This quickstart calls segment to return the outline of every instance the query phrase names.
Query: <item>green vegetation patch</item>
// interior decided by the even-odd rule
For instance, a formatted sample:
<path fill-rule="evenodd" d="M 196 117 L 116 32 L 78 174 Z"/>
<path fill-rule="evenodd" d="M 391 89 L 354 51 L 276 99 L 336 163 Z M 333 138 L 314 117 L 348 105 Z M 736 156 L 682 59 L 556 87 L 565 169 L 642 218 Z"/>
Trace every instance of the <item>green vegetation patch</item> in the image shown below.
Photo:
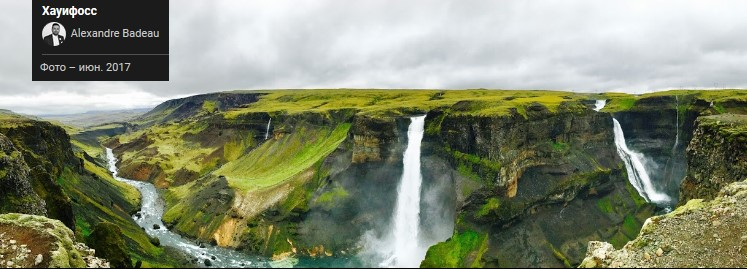
<path fill-rule="evenodd" d="M 448 155 L 452 157 L 454 164 L 457 168 L 457 171 L 461 174 L 469 178 L 479 182 L 488 181 L 495 178 L 500 174 L 501 164 L 498 162 L 490 160 L 486 158 L 482 158 L 476 155 L 465 153 L 446 147 L 445 150 Z"/>
<path fill-rule="evenodd" d="M 241 190 L 250 190 L 268 187 L 278 184 L 311 167 L 317 162 L 331 153 L 344 141 L 351 126 L 351 123 L 341 123 L 334 128 L 313 126 L 303 124 L 296 126 L 294 131 L 277 140 L 270 140 L 235 161 L 226 164 L 214 173 L 226 176 L 231 187 Z"/>
<path fill-rule="evenodd" d="M 558 152 L 564 152 L 570 149 L 570 145 L 568 143 L 560 142 L 552 142 L 552 147 L 553 151 Z"/>
<path fill-rule="evenodd" d="M 743 136 L 747 136 L 747 115 L 727 114 L 723 114 L 719 115 L 715 115 L 697 118 L 700 126 L 710 128 L 718 132 L 722 136 L 726 137 L 727 139 L 731 138 L 732 140 L 736 137 Z M 747 142 L 747 141 L 739 141 L 742 142 Z"/>
<path fill-rule="evenodd" d="M 475 214 L 476 217 L 481 218 L 479 217 L 484 217 L 500 208 L 501 203 L 499 199 L 494 197 L 493 198 L 489 198 L 484 205 L 480 207 L 480 208 Z"/>
<path fill-rule="evenodd" d="M 573 268 L 569 259 L 558 249 L 551 243 L 548 243 L 548 246 L 552 252 L 554 257 L 563 263 L 566 268 Z"/>
<path fill-rule="evenodd" d="M 344 188 L 340 186 L 336 186 L 330 191 L 326 192 L 322 194 L 315 200 L 315 204 L 325 209 L 326 210 L 330 210 L 343 200 L 347 198 L 349 194 Z"/>
<path fill-rule="evenodd" d="M 463 233 L 456 234 L 446 241 L 437 244 L 429 248 L 423 261 L 420 266 L 422 268 L 458 268 L 462 267 L 475 268 L 482 268 L 480 261 L 483 254 L 487 251 L 488 245 L 488 239 L 487 234 L 482 234 L 472 231 L 467 231 Z"/>
<path fill-rule="evenodd" d="M 150 241 L 150 237 L 133 221 L 130 215 L 140 205 L 140 194 L 134 187 L 115 180 L 105 169 L 84 159 L 84 168 L 88 174 L 80 175 L 66 168 L 57 181 L 68 195 L 72 198 L 73 212 L 75 216 L 76 228 L 76 234 L 82 239 L 89 239 L 96 225 L 104 221 L 114 224 L 121 230 L 120 234 L 127 252 L 134 261 L 141 260 L 144 267 L 176 267 L 184 261 L 178 261 L 168 254 L 168 250 L 154 246 Z"/>
<path fill-rule="evenodd" d="M 456 113 L 480 115 L 507 115 L 512 108 L 523 107 L 536 102 L 545 106 L 551 111 L 556 111 L 560 104 L 568 102 L 575 102 L 588 99 L 589 94 L 585 94 L 555 91 L 533 90 L 487 90 L 483 89 L 475 90 L 400 90 L 358 89 L 316 89 L 314 90 L 282 90 L 266 91 L 258 102 L 250 104 L 246 107 L 228 111 L 225 116 L 230 119 L 246 113 L 267 112 L 280 112 L 291 114 L 310 112 L 320 112 L 344 109 L 355 109 L 364 114 L 379 116 L 398 116 L 431 110 L 435 108 L 453 107 Z"/>
<path fill-rule="evenodd" d="M 96 250 L 97 255 L 108 260 L 114 268 L 131 268 L 133 265 L 131 260 L 126 250 L 124 241 L 122 237 L 122 231 L 117 225 L 107 222 L 102 222 L 97 224 L 87 241 L 87 245 Z"/>
<path fill-rule="evenodd" d="M 179 170 L 194 171 L 200 176 L 215 169 L 220 163 L 218 159 L 226 158 L 230 160 L 238 158 L 247 149 L 255 145 L 255 142 L 250 131 L 227 131 L 219 136 L 213 136 L 212 129 L 208 129 L 208 123 L 199 121 L 184 121 L 167 123 L 119 136 L 119 142 L 123 144 L 129 143 L 136 146 L 135 149 L 124 151 L 121 157 L 123 161 L 122 169 L 126 168 L 130 164 L 138 164 L 144 167 L 150 167 L 156 170 L 161 169 L 167 175 L 166 180 L 172 180 Z"/>
<path fill-rule="evenodd" d="M 602 94 L 608 101 L 602 112 L 617 112 L 635 109 L 638 101 L 642 99 L 672 96 L 678 96 L 680 103 L 676 109 L 682 113 L 687 108 L 687 104 L 694 99 L 713 103 L 713 109 L 719 113 L 747 113 L 747 109 L 739 103 L 747 103 L 747 90 L 725 89 L 721 90 L 678 90 L 660 91 L 639 95 L 635 95 L 620 93 L 606 93 Z M 655 109 L 662 109 L 658 107 Z"/>
<path fill-rule="evenodd" d="M 625 96 L 627 97 L 620 97 L 614 98 L 608 101 L 607 104 L 601 111 L 606 112 L 610 112 L 625 111 L 630 109 L 634 106 L 636 102 L 636 98 L 635 97 L 631 97 Z"/>
<path fill-rule="evenodd" d="M 600 210 L 601 211 L 607 214 L 614 213 L 614 207 L 613 207 L 611 199 L 607 196 L 606 196 L 597 201 L 597 206 Z"/>
<path fill-rule="evenodd" d="M 217 105 L 217 101 L 211 100 L 207 100 L 205 101 L 204 102 L 202 108 L 205 112 L 212 113 L 216 111 L 217 111 L 218 106 Z"/>
<path fill-rule="evenodd" d="M 641 223 L 637 221 L 635 217 L 631 215 L 627 215 L 624 220 L 622 228 L 622 233 L 626 235 L 629 238 L 635 238 L 640 230 L 642 226 L 642 224 Z"/>

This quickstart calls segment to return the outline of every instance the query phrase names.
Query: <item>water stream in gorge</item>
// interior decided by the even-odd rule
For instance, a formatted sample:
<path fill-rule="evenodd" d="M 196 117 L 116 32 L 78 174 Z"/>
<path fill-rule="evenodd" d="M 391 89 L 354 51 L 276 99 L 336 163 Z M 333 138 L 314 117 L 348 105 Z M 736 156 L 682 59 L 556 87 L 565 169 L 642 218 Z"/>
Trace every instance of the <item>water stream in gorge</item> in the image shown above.
<path fill-rule="evenodd" d="M 144 229 L 149 236 L 157 237 L 163 246 L 171 246 L 183 251 L 193 257 L 199 259 L 199 265 L 204 265 L 204 260 L 209 260 L 213 267 L 269 267 L 293 265 L 293 261 L 286 261 L 292 264 L 273 264 L 257 256 L 253 256 L 233 250 L 225 248 L 213 246 L 205 246 L 201 247 L 191 240 L 186 239 L 168 230 L 161 220 L 164 210 L 165 203 L 159 196 L 157 189 L 150 183 L 126 179 L 118 176 L 118 170 L 116 166 L 117 159 L 110 148 L 106 148 L 106 152 L 108 160 L 109 169 L 115 179 L 135 187 L 141 194 L 142 199 L 141 204 L 141 210 L 132 217 L 138 225 Z"/>

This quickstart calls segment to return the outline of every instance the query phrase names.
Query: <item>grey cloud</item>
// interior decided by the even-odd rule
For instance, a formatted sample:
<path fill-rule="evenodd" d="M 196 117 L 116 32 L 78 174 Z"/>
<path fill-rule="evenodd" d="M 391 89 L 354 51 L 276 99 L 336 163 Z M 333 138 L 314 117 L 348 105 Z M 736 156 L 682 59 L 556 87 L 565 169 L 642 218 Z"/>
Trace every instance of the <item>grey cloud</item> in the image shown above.
<path fill-rule="evenodd" d="M 741 12 L 747 9 L 745 1 L 448 1 L 347 1 L 337 0 L 315 1 L 208 1 L 182 0 L 170 2 L 170 82 L 125 82 L 114 86 L 82 82 L 56 83 L 30 82 L 30 45 L 1 39 L 0 50 L 5 54 L 0 65 L 0 96 L 32 95 L 52 91 L 84 94 L 134 92 L 144 92 L 160 99 L 205 92 L 240 89 L 297 88 L 477 88 L 556 89 L 580 91 L 597 91 L 608 90 L 637 92 L 680 87 L 747 87 L 747 36 L 747 18 Z M 12 27 L 14 21 L 27 21 L 29 4 L 3 3 L 1 7 L 11 15 L 0 20 L 3 29 L 22 29 L 8 32 L 25 40 L 32 39 L 22 25 Z"/>

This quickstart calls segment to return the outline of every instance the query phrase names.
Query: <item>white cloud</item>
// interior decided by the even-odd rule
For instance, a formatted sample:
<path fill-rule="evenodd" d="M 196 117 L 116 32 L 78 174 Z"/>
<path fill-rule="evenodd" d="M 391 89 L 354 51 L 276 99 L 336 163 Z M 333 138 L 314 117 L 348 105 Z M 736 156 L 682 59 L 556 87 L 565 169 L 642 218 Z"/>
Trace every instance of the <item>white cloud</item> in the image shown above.
<path fill-rule="evenodd" d="M 51 91 L 32 94 L 25 94 L 9 96 L 4 96 L 0 101 L 0 108 L 12 107 L 14 112 L 37 115 L 50 114 L 66 114 L 81 113 L 91 111 L 144 108 L 154 107 L 159 103 L 165 101 L 166 98 L 155 96 L 154 94 L 137 90 L 96 94 L 83 94 L 74 92 L 58 91 Z"/>

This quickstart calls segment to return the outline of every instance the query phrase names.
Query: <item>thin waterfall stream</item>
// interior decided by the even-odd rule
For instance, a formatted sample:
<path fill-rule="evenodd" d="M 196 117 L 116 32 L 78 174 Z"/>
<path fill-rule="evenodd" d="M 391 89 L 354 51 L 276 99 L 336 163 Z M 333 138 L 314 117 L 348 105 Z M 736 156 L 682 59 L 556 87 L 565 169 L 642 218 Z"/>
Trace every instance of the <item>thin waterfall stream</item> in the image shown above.
<path fill-rule="evenodd" d="M 269 137 L 269 133 L 271 125 L 271 118 L 270 118 L 267 125 L 266 129 L 266 133 L 264 139 L 265 140 L 267 140 Z"/>

